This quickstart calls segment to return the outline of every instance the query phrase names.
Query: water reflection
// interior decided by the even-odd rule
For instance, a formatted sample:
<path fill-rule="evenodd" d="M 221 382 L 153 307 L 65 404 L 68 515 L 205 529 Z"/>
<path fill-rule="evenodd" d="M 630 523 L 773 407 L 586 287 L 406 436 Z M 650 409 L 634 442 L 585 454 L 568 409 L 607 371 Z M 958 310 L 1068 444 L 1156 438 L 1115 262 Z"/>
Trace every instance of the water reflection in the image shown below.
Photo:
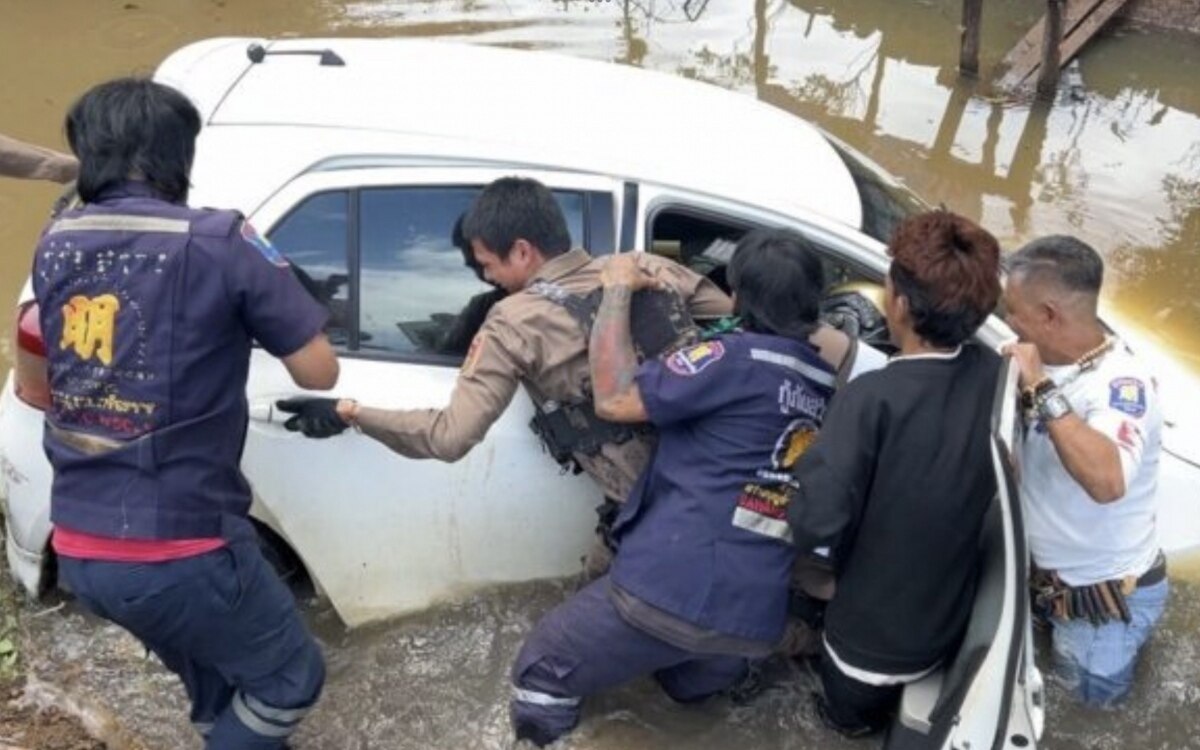
<path fill-rule="evenodd" d="M 867 154 L 927 198 L 981 220 L 1009 247 L 1046 232 L 1071 232 L 1092 243 L 1108 257 L 1115 273 L 1107 292 L 1111 302 L 1179 347 L 1181 356 L 1200 362 L 1194 273 L 1179 272 L 1196 267 L 1198 231 L 1186 218 L 1200 200 L 1188 186 L 1200 181 L 1195 145 L 1200 139 L 1200 93 L 1181 71 L 1200 67 L 1200 48 L 1191 37 L 1126 32 L 1098 40 L 1066 74 L 1058 102 L 1038 105 L 991 89 L 988 77 L 1007 50 L 1035 20 L 1038 6 L 1013 0 L 988 4 L 981 43 L 983 80 L 963 80 L 956 74 L 959 1 L 826 3 L 815 0 L 695 0 L 623 0 L 601 3 L 584 0 L 507 0 L 503 2 L 351 2 L 335 3 L 338 31 L 349 33 L 434 33 L 465 41 L 534 48 L 561 48 L 577 54 L 670 72 L 745 92 L 815 122 Z"/>
<path fill-rule="evenodd" d="M 1200 178 L 1200 126 L 1196 87 L 1179 84 L 1174 65 L 1200 65 L 1200 48 L 1191 37 L 1135 34 L 1101 42 L 1066 72 L 1058 102 L 1033 103 L 994 91 L 986 81 L 961 80 L 956 72 L 957 3 L 845 3 L 836 8 L 805 1 L 756 0 L 744 23 L 723 22 L 724 37 L 698 33 L 674 71 L 730 88 L 752 91 L 758 98 L 816 122 L 872 157 L 929 199 L 979 219 L 1011 247 L 1039 234 L 1070 232 L 1092 243 L 1109 258 L 1115 279 L 1106 291 L 1111 301 L 1175 346 L 1185 360 L 1200 361 L 1200 316 L 1196 303 L 1199 234 L 1192 218 L 1200 204 L 1196 186 Z M 1012 4 L 990 6 L 983 42 L 985 58 L 998 59 L 1013 34 L 1033 19 Z"/>

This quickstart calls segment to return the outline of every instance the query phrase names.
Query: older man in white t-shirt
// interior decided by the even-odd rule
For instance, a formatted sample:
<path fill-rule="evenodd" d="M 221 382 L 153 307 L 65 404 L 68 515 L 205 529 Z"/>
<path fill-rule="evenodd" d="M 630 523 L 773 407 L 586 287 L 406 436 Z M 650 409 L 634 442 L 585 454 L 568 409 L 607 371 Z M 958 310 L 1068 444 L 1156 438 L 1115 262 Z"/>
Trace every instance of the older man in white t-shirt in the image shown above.
<path fill-rule="evenodd" d="M 1028 431 L 1020 448 L 1021 490 L 1033 560 L 1038 570 L 1034 575 L 1035 605 L 1052 625 L 1056 669 L 1080 700 L 1105 707 L 1123 698 L 1130 690 L 1138 651 L 1152 633 L 1165 608 L 1169 588 L 1156 528 L 1157 484 L 1162 418 L 1156 384 L 1148 367 L 1107 331 L 1095 313 L 1104 270 L 1096 250 L 1069 236 L 1052 236 L 1033 241 L 1009 257 L 1005 298 L 1009 323 L 1022 340 L 1008 349 L 1019 364 Z"/>

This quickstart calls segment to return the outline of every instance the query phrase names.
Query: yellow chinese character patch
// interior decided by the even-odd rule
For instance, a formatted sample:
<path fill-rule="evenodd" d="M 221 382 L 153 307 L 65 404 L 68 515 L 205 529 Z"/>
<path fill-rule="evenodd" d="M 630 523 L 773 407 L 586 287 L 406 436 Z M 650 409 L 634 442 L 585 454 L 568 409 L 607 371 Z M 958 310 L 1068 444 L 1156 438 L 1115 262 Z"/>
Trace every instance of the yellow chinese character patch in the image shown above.
<path fill-rule="evenodd" d="M 72 348 L 81 359 L 88 360 L 94 356 L 106 366 L 111 364 L 113 356 L 113 344 L 115 332 L 115 316 L 120 307 L 118 298 L 111 294 L 104 294 L 90 299 L 81 295 L 73 296 L 63 308 L 64 321 L 60 349 Z"/>

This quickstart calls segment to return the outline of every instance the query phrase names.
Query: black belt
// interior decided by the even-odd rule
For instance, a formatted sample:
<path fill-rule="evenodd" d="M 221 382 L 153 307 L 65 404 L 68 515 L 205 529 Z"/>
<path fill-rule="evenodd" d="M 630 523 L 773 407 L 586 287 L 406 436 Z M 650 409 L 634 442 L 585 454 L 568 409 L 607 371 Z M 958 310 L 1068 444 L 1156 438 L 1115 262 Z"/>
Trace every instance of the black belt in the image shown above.
<path fill-rule="evenodd" d="M 1138 588 L 1151 586 L 1160 582 L 1166 578 L 1167 570 L 1166 558 L 1164 554 L 1160 549 L 1151 567 L 1137 579 L 1136 584 Z"/>

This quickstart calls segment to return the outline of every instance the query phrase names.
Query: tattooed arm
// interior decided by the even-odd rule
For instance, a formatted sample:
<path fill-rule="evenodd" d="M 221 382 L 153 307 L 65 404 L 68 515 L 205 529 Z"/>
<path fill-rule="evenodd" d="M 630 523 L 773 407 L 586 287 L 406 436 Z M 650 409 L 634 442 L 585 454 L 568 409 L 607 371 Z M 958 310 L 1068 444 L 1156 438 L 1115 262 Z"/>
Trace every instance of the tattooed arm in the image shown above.
<path fill-rule="evenodd" d="M 640 289 L 657 286 L 659 282 L 638 267 L 632 253 L 613 256 L 606 264 L 601 275 L 604 293 L 592 330 L 589 345 L 589 361 L 596 412 L 601 418 L 616 422 L 645 422 L 647 415 L 635 378 L 638 367 L 630 330 L 630 307 L 633 294 Z"/>

